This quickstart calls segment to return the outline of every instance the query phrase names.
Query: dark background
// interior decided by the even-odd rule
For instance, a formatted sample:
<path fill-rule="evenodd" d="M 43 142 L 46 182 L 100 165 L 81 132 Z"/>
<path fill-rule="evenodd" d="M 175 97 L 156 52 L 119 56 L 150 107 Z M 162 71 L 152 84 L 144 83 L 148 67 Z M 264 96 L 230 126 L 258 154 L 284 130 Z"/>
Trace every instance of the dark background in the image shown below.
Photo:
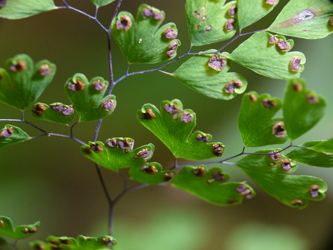
<path fill-rule="evenodd" d="M 237 207 L 220 208 L 208 204 L 180 191 L 167 187 L 155 187 L 127 195 L 116 209 L 114 235 L 120 243 L 118 250 L 245 250 L 288 249 L 292 250 L 327 249 L 333 234 L 333 196 L 330 190 L 326 200 L 301 211 L 285 207 L 259 190 L 257 198 Z M 18 223 L 29 223 L 39 220 L 43 223 L 40 232 L 35 238 L 43 238 L 50 234 L 61 235 L 100 235 L 106 232 L 107 205 L 92 164 L 80 156 L 78 146 L 70 141 L 54 138 L 43 138 L 0 151 L 0 214 L 10 216 Z M 40 100 L 45 102 L 67 101 L 63 91 L 63 84 L 67 78 L 80 71 L 90 77 L 98 75 L 108 78 L 107 48 L 104 34 L 95 24 L 84 17 L 67 10 L 60 10 L 17 21 L 0 20 L 0 57 L 1 65 L 8 58 L 19 53 L 27 53 L 37 60 L 46 58 L 56 63 L 58 67 L 57 77 Z M 241 97 L 228 102 L 209 99 L 188 89 L 176 80 L 158 73 L 129 78 L 117 86 L 114 91 L 118 101 L 117 111 L 105 121 L 101 135 L 102 139 L 115 136 L 127 136 L 135 138 L 138 146 L 150 142 L 158 146 L 154 159 L 169 167 L 173 162 L 173 157 L 163 145 L 138 123 L 135 117 L 136 110 L 147 101 L 156 104 L 165 99 L 180 98 L 186 107 L 194 109 L 199 117 L 198 128 L 213 134 L 227 145 L 226 156 L 240 151 L 242 144 L 237 128 L 237 119 Z M 296 49 L 305 52 L 308 61 L 303 76 L 308 82 L 311 88 L 325 96 L 328 106 L 325 118 L 309 133 L 297 141 L 301 143 L 310 139 L 324 139 L 332 137 L 333 89 L 332 71 L 333 59 L 333 36 L 314 41 L 296 40 Z M 187 51 L 189 44 L 185 25 L 184 0 L 152 0 L 145 2 L 166 11 L 168 15 L 167 19 L 177 23 L 183 44 L 181 51 Z M 237 69 L 249 78 L 249 89 L 282 97 L 286 82 L 264 78 L 241 68 Z M 303 167 L 300 172 L 320 176 L 333 185 L 332 170 Z M 77 126 L 77 135 L 84 140 L 92 138 L 95 122 Z M 126 65 L 118 49 L 114 48 L 114 63 L 117 77 L 123 75 Z M 116 193 L 121 190 L 121 179 L 109 172 L 105 171 L 108 186 Z M 17 118 L 19 114 L 14 109 L 0 105 L 0 118 Z M 277 13 L 278 9 L 259 24 L 248 29 L 253 30 L 267 27 Z M 123 9 L 135 12 L 140 0 L 124 0 Z M 72 1 L 73 5 L 93 12 L 93 7 L 87 0 Z M 112 6 L 101 10 L 102 21 L 108 22 L 112 14 Z M 44 123 L 40 124 L 55 132 L 67 132 L 60 126 Z M 243 179 L 243 174 L 235 169 L 235 175 Z M 170 73 L 177 65 L 167 69 Z"/>

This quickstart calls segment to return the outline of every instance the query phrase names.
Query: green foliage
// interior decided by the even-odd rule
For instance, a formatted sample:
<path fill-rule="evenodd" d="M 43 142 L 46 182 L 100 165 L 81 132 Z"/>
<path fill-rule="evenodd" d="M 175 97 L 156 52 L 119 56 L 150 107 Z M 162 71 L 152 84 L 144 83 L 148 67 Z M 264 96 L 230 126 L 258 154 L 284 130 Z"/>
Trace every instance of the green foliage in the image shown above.
<path fill-rule="evenodd" d="M 284 37 L 275 36 L 266 32 L 257 32 L 244 42 L 231 53 L 230 59 L 259 74 L 274 79 L 291 79 L 299 77 L 304 68 L 304 66 L 306 59 L 303 53 L 299 52 L 289 52 L 293 46 L 293 40 L 288 40 Z"/>
<path fill-rule="evenodd" d="M 127 59 L 128 64 L 156 64 L 172 60 L 176 61 L 193 55 L 173 73 L 164 72 L 182 81 L 186 86 L 203 95 L 220 100 L 230 100 L 244 93 L 248 85 L 247 80 L 237 72 L 230 72 L 230 60 L 268 78 L 290 80 L 285 93 L 284 102 L 267 94 L 260 95 L 253 91 L 243 96 L 239 118 L 239 128 L 245 147 L 256 147 L 284 143 L 289 139 L 294 140 L 313 128 L 323 116 L 326 104 L 323 98 L 306 88 L 305 82 L 299 78 L 307 60 L 302 52 L 291 52 L 295 42 L 284 35 L 300 38 L 315 39 L 326 37 L 333 32 L 333 4 L 328 0 L 290 0 L 271 26 L 264 31 L 256 32 L 229 54 L 220 50 L 210 49 L 200 52 L 189 52 L 177 58 L 177 51 L 180 44 L 176 23 L 163 23 L 166 17 L 165 12 L 146 4 L 139 5 L 136 17 L 126 11 L 118 12 L 118 5 L 115 10 L 118 15 L 113 19 L 109 30 L 98 17 L 98 8 L 115 2 L 115 0 L 90 0 L 96 7 L 95 17 L 65 2 L 63 7 L 82 14 L 98 24 L 107 34 L 109 42 L 111 36 Z M 213 162 L 207 162 L 203 165 L 193 164 L 183 167 L 176 163 L 170 168 L 164 168 L 159 162 L 150 162 L 156 148 L 152 143 L 134 149 L 133 138 L 115 137 L 102 142 L 95 141 L 81 147 L 82 155 L 98 165 L 115 172 L 128 167 L 130 178 L 136 182 L 153 185 L 169 182 L 175 187 L 190 193 L 210 203 L 221 206 L 236 205 L 255 196 L 254 189 L 244 182 L 229 181 L 230 177 L 223 171 L 222 164 L 236 165 L 230 161 L 244 155 L 249 155 L 235 163 L 269 194 L 285 205 L 295 208 L 305 208 L 310 202 L 324 200 L 327 189 L 326 183 L 317 177 L 293 174 L 296 170 L 296 162 L 323 167 L 333 167 L 333 139 L 325 141 L 310 141 L 301 146 L 291 144 L 282 150 L 267 150 L 250 153 L 243 150 L 240 154 Z M 38 119 L 69 125 L 78 117 L 79 122 L 99 120 L 105 118 L 114 112 L 117 104 L 116 97 L 110 94 L 114 86 L 127 77 L 143 73 L 160 71 L 171 62 L 152 69 L 126 73 L 111 83 L 99 76 L 89 80 L 84 74 L 76 74 L 65 82 L 65 90 L 71 102 L 71 106 L 60 102 L 48 104 L 37 101 L 55 76 L 56 66 L 45 59 L 35 65 L 29 56 L 22 54 L 9 59 L 5 67 L 0 69 L 0 101 L 23 111 L 33 105 L 32 112 Z M 235 1 L 215 0 L 186 0 L 186 11 L 188 27 L 191 38 L 191 46 L 202 46 L 229 40 L 221 48 L 226 49 L 234 40 L 253 33 L 241 33 L 243 29 L 253 24 L 271 12 L 280 0 L 241 0 Z M 164 143 L 176 159 L 200 161 L 221 157 L 225 151 L 222 142 L 212 142 L 212 135 L 196 130 L 196 114 L 191 109 L 184 109 L 181 100 L 162 101 L 160 108 L 148 103 L 137 112 L 139 122 Z M 34 250 L 109 250 L 117 243 L 111 236 L 96 237 L 60 237 L 50 236 L 46 242 L 39 241 L 31 244 Z M 53 0 L 0 0 L 0 18 L 20 19 L 58 8 Z M 0 245 L 4 243 L 3 236 L 17 240 L 25 238 L 36 232 L 39 223 L 14 227 L 10 218 L 2 216 L 0 220 Z M 19 127 L 7 125 L 0 130 L 0 148 L 33 139 Z M 70 135 L 50 133 L 25 119 L 23 112 L 22 119 L 1 119 L 23 123 L 45 134 L 68 138 L 82 145 L 81 139 L 75 137 L 71 128 Z M 110 210 L 123 194 L 109 200 Z M 109 43 L 109 66 L 113 68 L 111 47 Z M 99 135 L 100 121 L 95 129 L 95 138 Z M 285 157 L 281 152 L 293 148 Z M 283 119 L 277 115 L 282 108 Z"/>
<path fill-rule="evenodd" d="M 285 98 L 283 108 L 283 112 L 285 124 L 288 135 L 291 139 L 295 139 L 299 137 L 308 131 L 316 125 L 323 116 L 326 105 L 324 99 L 312 91 L 306 89 L 306 85 L 304 81 L 300 79 L 296 79 L 289 82 L 285 95 Z"/>
<path fill-rule="evenodd" d="M 333 153 L 333 138 L 325 141 L 317 141 L 307 142 L 305 145 L 308 147 L 310 147 L 315 150 L 319 152 L 329 153 Z"/>
<path fill-rule="evenodd" d="M 239 121 L 239 129 L 245 146 L 253 147 L 269 145 L 274 144 L 281 144 L 287 141 L 287 135 L 284 126 L 283 120 L 280 118 L 274 118 L 282 106 L 281 100 L 277 98 L 273 98 L 267 94 L 259 95 L 255 92 L 251 92 L 244 95 L 243 98 L 240 110 Z"/>
<path fill-rule="evenodd" d="M 176 158 L 181 158 L 189 160 L 203 160 L 222 156 L 224 149 L 224 145 L 219 142 L 211 142 L 213 136 L 200 131 L 193 132 L 196 126 L 196 115 L 191 109 L 184 109 L 181 101 L 176 99 L 171 101 L 163 101 L 161 104 L 160 109 L 151 104 L 146 104 L 138 111 L 137 116 L 142 125 L 148 129 L 165 144 Z"/>
<path fill-rule="evenodd" d="M 65 85 L 65 90 L 69 98 L 72 103 L 75 110 L 79 115 L 79 118 L 81 122 L 97 120 L 105 117 L 111 114 L 115 110 L 117 102 L 116 101 L 116 97 L 113 95 L 109 95 L 105 96 L 107 92 L 108 85 L 109 83 L 101 77 L 95 77 L 89 81 L 85 75 L 81 74 L 75 74 L 74 76 L 68 79 Z"/>
<path fill-rule="evenodd" d="M 107 139 L 105 143 L 99 141 L 97 142 L 89 142 L 88 145 L 81 147 L 82 154 L 89 159 L 102 166 L 108 169 L 116 171 L 122 168 L 135 167 L 143 167 L 146 163 L 153 155 L 155 148 L 153 144 L 148 144 L 135 149 L 134 148 L 134 139 L 128 138 L 117 137 L 113 138 Z"/>
<path fill-rule="evenodd" d="M 239 73 L 229 72 L 229 66 L 227 62 L 228 53 L 216 53 L 216 51 L 208 51 L 201 55 L 194 56 L 181 65 L 174 73 L 175 77 L 179 79 L 188 87 L 199 93 L 212 98 L 223 100 L 228 100 L 232 99 L 238 95 L 244 93 L 247 87 L 247 80 L 241 75 Z M 209 52 L 213 52 L 210 55 Z"/>
<path fill-rule="evenodd" d="M 333 32 L 333 23 L 330 19 L 333 15 L 333 5 L 331 1 L 327 0 L 290 0 L 284 8 L 270 27 L 269 30 L 276 33 L 300 38 L 309 39 L 318 39 L 323 38 L 327 36 Z"/>
<path fill-rule="evenodd" d="M 213 167 L 215 168 L 209 168 L 205 166 L 201 166 L 195 167 L 191 166 L 187 166 L 182 168 L 178 174 L 172 179 L 172 184 L 176 187 L 188 192 L 189 192 L 206 201 L 216 205 L 223 206 L 240 204 L 245 199 L 251 199 L 255 194 L 254 190 L 249 186 L 245 183 L 241 182 L 228 182 L 229 177 L 223 173 L 221 168 Z"/>
<path fill-rule="evenodd" d="M 72 106 L 61 103 L 53 103 L 49 105 L 44 103 L 36 103 L 33 107 L 32 111 L 35 117 L 49 122 L 54 122 L 58 123 L 69 124 L 73 121 L 74 117 L 74 110 Z"/>
<path fill-rule="evenodd" d="M 38 228 L 40 224 L 39 222 L 29 225 L 22 225 L 15 227 L 13 226 L 13 222 L 9 217 L 1 216 L 0 217 L 0 236 L 2 237 L 6 237 L 17 240 L 27 238 L 36 233 Z"/>
<path fill-rule="evenodd" d="M 13 145 L 30 140 L 31 139 L 32 139 L 27 133 L 20 128 L 12 125 L 6 125 L 1 129 L 0 130 L 0 149 L 7 146 Z"/>
<path fill-rule="evenodd" d="M 327 188 L 326 182 L 316 177 L 301 175 L 291 175 L 296 169 L 295 163 L 289 158 L 278 153 L 273 153 L 272 149 L 266 151 L 260 151 L 255 154 L 246 157 L 237 162 L 237 165 L 243 170 L 266 192 L 282 203 L 288 206 L 301 209 L 306 207 L 310 201 L 319 201 L 324 199 Z"/>
<path fill-rule="evenodd" d="M 289 153 L 288 156 L 289 157 L 294 160 L 302 163 L 314 166 L 327 167 L 333 167 L 333 158 L 332 151 L 333 153 L 332 139 L 331 139 L 327 141 L 313 141 L 305 143 L 302 147 L 298 147 Z"/>
<path fill-rule="evenodd" d="M 107 235 L 99 238 L 95 237 L 87 237 L 81 235 L 76 238 L 64 236 L 63 237 L 49 236 L 46 242 L 38 241 L 32 242 L 31 245 L 32 249 L 38 250 L 40 249 L 47 250 L 51 250 L 55 249 L 60 250 L 108 250 L 113 249 L 113 247 L 118 242 L 112 237 Z"/>
<path fill-rule="evenodd" d="M 165 18 L 165 12 L 143 3 L 138 9 L 136 18 L 134 18 L 132 14 L 124 11 L 119 13 L 117 17 L 113 20 L 112 29 L 113 38 L 125 56 L 126 56 L 129 63 L 136 63 L 153 64 L 158 63 L 172 59 L 177 55 L 177 49 L 180 45 L 180 41 L 177 39 L 178 33 L 177 26 L 173 23 L 168 23 L 161 26 Z"/>
<path fill-rule="evenodd" d="M 258 0 L 237 0 L 238 20 L 240 28 L 241 29 L 242 29 L 256 22 L 271 12 L 278 4 L 279 0 L 268 1 Z"/>
<path fill-rule="evenodd" d="M 191 36 L 191 40 L 192 46 L 199 46 L 206 45 L 227 40 L 231 38 L 235 35 L 237 26 L 236 19 L 236 1 L 232 1 L 226 4 L 225 5 L 226 0 L 186 0 L 186 11 L 188 28 Z"/>
<path fill-rule="evenodd" d="M 20 19 L 28 17 L 44 12 L 52 10 L 57 9 L 56 5 L 55 5 L 53 0 L 4 0 L 0 1 L 0 18 L 13 19 Z"/>
<path fill-rule="evenodd" d="M 100 7 L 105 6 L 114 2 L 116 0 L 89 0 L 98 7 Z"/>
<path fill-rule="evenodd" d="M 52 81 L 56 72 L 56 66 L 48 61 L 47 60 L 43 60 L 35 64 L 29 56 L 24 54 L 20 54 L 8 60 L 6 64 L 5 68 L 0 68 L 0 102 L 2 102 L 22 110 L 30 106 L 37 100 Z"/>

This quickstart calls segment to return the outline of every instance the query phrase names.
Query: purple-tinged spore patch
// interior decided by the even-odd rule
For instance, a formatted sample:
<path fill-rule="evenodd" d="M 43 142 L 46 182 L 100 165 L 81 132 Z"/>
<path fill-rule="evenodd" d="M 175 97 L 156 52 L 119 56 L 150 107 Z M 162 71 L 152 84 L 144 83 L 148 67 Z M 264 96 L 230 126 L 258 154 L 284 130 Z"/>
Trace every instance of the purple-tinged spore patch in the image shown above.
<path fill-rule="evenodd" d="M 290 51 L 292 47 L 289 42 L 283 39 L 279 39 L 277 43 L 276 44 L 277 48 L 282 52 L 285 53 Z"/>
<path fill-rule="evenodd" d="M 156 166 L 154 165 L 146 165 L 142 167 L 142 171 L 147 174 L 154 175 L 158 174 L 159 171 L 158 170 Z"/>
<path fill-rule="evenodd" d="M 132 26 L 132 21 L 130 17 L 125 15 L 119 17 L 119 20 L 117 20 L 116 25 L 117 30 L 121 30 L 128 31 Z"/>
<path fill-rule="evenodd" d="M 113 111 L 115 107 L 115 105 L 112 99 L 107 99 L 109 100 L 104 101 L 102 104 L 103 109 L 108 112 Z"/>
<path fill-rule="evenodd" d="M 224 151 L 224 147 L 223 145 L 219 143 L 216 143 L 212 145 L 212 150 L 214 155 L 218 156 L 218 157 L 223 155 Z"/>
<path fill-rule="evenodd" d="M 235 17 L 237 10 L 237 6 L 236 5 L 232 5 L 228 11 L 228 15 L 231 17 Z"/>
<path fill-rule="evenodd" d="M 208 65 L 210 68 L 216 71 L 222 71 L 227 64 L 227 59 L 225 57 L 218 55 L 213 55 L 209 60 Z"/>
<path fill-rule="evenodd" d="M 272 133 L 275 137 L 279 138 L 283 138 L 287 136 L 287 132 L 286 131 L 284 122 L 277 122 L 272 128 Z"/>
<path fill-rule="evenodd" d="M 314 184 L 316 185 L 312 185 L 310 188 L 309 192 L 311 197 L 314 198 L 318 198 L 320 195 L 320 191 L 319 193 L 320 187 L 321 186 Z"/>
<path fill-rule="evenodd" d="M 306 98 L 308 103 L 311 104 L 315 104 L 319 102 L 319 100 L 317 96 L 313 94 L 309 94 Z"/>
<path fill-rule="evenodd" d="M 8 128 L 4 128 L 0 133 L 0 139 L 1 137 L 4 138 L 8 138 L 12 136 L 14 132 L 14 128 L 12 127 L 6 127 Z"/>
<path fill-rule="evenodd" d="M 281 166 L 284 171 L 289 172 L 292 168 L 292 162 L 290 160 L 286 159 L 281 162 Z"/>
<path fill-rule="evenodd" d="M 301 63 L 302 61 L 300 57 L 293 57 L 290 62 L 289 65 L 290 71 L 294 73 L 298 73 L 301 69 Z"/>
<path fill-rule="evenodd" d="M 270 99 L 264 99 L 262 102 L 262 103 L 265 108 L 269 108 L 269 109 L 271 108 L 275 108 L 277 105 L 275 101 Z"/>
<path fill-rule="evenodd" d="M 94 89 L 99 92 L 103 91 L 105 88 L 105 84 L 100 80 L 98 80 L 94 82 L 93 85 Z"/>
<path fill-rule="evenodd" d="M 176 39 L 178 36 L 178 31 L 172 27 L 168 27 L 164 32 L 164 34 L 163 32 L 165 38 L 169 40 Z"/>
<path fill-rule="evenodd" d="M 152 17 L 154 14 L 153 10 L 148 8 L 144 8 L 142 12 L 142 15 L 147 18 L 150 17 Z"/>
<path fill-rule="evenodd" d="M 51 74 L 51 69 L 49 65 L 48 64 L 44 64 L 40 66 L 39 71 L 40 75 L 42 76 L 46 76 Z"/>
<path fill-rule="evenodd" d="M 164 109 L 167 113 L 174 114 L 172 115 L 179 113 L 180 109 L 177 105 L 170 103 L 168 103 L 164 105 Z"/>
<path fill-rule="evenodd" d="M 206 175 L 206 171 L 205 167 L 201 166 L 197 166 L 199 167 L 193 167 L 192 172 L 193 175 L 200 177 L 202 177 Z"/>
<path fill-rule="evenodd" d="M 231 94 L 235 93 L 235 90 L 241 88 L 242 86 L 242 82 L 239 80 L 233 80 L 231 81 L 224 86 L 224 93 L 227 94 Z"/>
<path fill-rule="evenodd" d="M 235 29 L 234 22 L 235 24 L 235 19 L 233 18 L 229 19 L 228 19 L 225 24 L 224 27 L 224 28 L 226 32 L 230 32 Z"/>
<path fill-rule="evenodd" d="M 27 65 L 25 61 L 21 60 L 18 61 L 10 66 L 10 71 L 15 72 L 21 72 L 27 69 Z"/>
<path fill-rule="evenodd" d="M 192 114 L 188 112 L 185 112 L 183 113 L 181 118 L 182 122 L 187 123 L 189 123 L 193 121 L 193 116 Z"/>

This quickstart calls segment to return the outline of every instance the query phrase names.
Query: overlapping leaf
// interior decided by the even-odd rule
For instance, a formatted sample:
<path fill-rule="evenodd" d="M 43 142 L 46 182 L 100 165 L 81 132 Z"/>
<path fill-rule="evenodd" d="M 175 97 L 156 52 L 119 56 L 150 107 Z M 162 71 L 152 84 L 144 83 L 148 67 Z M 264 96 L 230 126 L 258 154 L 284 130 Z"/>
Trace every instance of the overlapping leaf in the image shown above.
<path fill-rule="evenodd" d="M 44 103 L 36 103 L 33 107 L 32 111 L 35 116 L 36 117 L 43 120 L 51 122 L 54 122 L 66 124 L 70 124 L 74 119 L 74 110 L 72 106 L 61 103 L 53 103 L 49 105 Z"/>
<path fill-rule="evenodd" d="M 2 216 L 0 216 L 0 236 L 3 237 L 9 237 L 9 238 L 17 240 L 27 238 L 36 233 L 40 224 L 39 222 L 29 225 L 22 225 L 15 227 L 14 228 L 12 220 L 8 217 Z"/>
<path fill-rule="evenodd" d="M 105 6 L 114 2 L 116 0 L 89 0 L 98 7 L 100 7 Z"/>
<path fill-rule="evenodd" d="M 310 201 L 319 201 L 323 199 L 327 190 L 327 186 L 325 182 L 319 178 L 311 176 L 299 175 L 290 175 L 295 169 L 295 163 L 290 159 L 278 153 L 273 153 L 269 150 L 257 152 L 257 153 L 246 157 L 237 162 L 237 165 L 241 168 L 266 192 L 285 205 L 295 208 L 304 208 L 308 205 Z"/>
<path fill-rule="evenodd" d="M 34 249 L 53 250 L 55 249 L 60 250 L 108 250 L 113 249 L 117 242 L 113 237 L 107 235 L 102 237 L 87 237 L 81 235 L 75 238 L 63 236 L 64 237 L 49 236 L 46 242 L 38 241 L 31 243 L 31 247 Z"/>
<path fill-rule="evenodd" d="M 189 31 L 191 36 L 191 41 L 193 46 L 199 46 L 206 45 L 227 40 L 234 36 L 236 32 L 237 25 L 236 16 L 236 1 L 232 1 L 226 4 L 225 5 L 226 0 L 186 0 L 186 6 L 187 22 Z"/>
<path fill-rule="evenodd" d="M 80 121 L 88 121 L 97 120 L 105 117 L 111 114 L 115 110 L 117 102 L 116 101 L 116 97 L 113 95 L 109 95 L 105 96 L 107 91 L 108 85 L 107 81 L 100 77 L 95 77 L 89 81 L 85 75 L 81 74 L 76 74 L 68 80 L 65 85 L 65 90 L 68 96 L 72 103 L 75 110 L 79 115 Z"/>
<path fill-rule="evenodd" d="M 244 92 L 247 87 L 247 80 L 240 74 L 232 72 L 228 72 L 229 68 L 227 61 L 227 53 L 217 53 L 211 50 L 212 54 L 207 54 L 211 51 L 208 51 L 201 55 L 194 56 L 180 66 L 174 73 L 175 77 L 179 79 L 188 87 L 199 93 L 212 98 L 225 100 L 229 100 Z"/>
<path fill-rule="evenodd" d="M 323 38 L 327 36 L 333 32 L 333 6 L 332 1 L 328 0 L 290 0 L 284 8 L 270 27 L 269 30 L 276 33 L 300 38 L 309 39 L 318 39 Z"/>
<path fill-rule="evenodd" d="M 277 112 L 281 109 L 282 105 L 281 100 L 277 98 L 273 98 L 267 94 L 259 95 L 255 92 L 251 92 L 244 95 L 242 101 L 238 123 L 240 132 L 245 146 L 254 147 L 269 145 L 274 144 L 280 144 L 284 143 L 287 139 L 287 135 L 284 124 L 283 120 L 279 118 L 275 118 Z"/>
<path fill-rule="evenodd" d="M 31 138 L 27 133 L 20 128 L 12 125 L 6 125 L 2 128 L 0 128 L 0 148 L 2 148 L 8 146 L 13 145 L 30 140 Z"/>
<path fill-rule="evenodd" d="M 229 182 L 227 181 L 229 177 L 223 173 L 221 168 L 209 168 L 205 166 L 200 166 L 196 167 L 188 166 L 181 169 L 179 173 L 172 179 L 172 183 L 175 187 L 191 193 L 200 198 L 208 202 L 221 206 L 234 205 L 242 203 L 244 199 L 251 199 L 255 194 L 254 190 L 250 186 L 245 183 L 241 182 Z"/>
<path fill-rule="evenodd" d="M 112 29 L 113 37 L 123 53 L 126 56 L 129 63 L 138 63 L 153 64 L 158 63 L 172 59 L 177 55 L 177 48 L 180 46 L 180 42 L 177 38 L 178 34 L 177 26 L 173 23 L 168 23 L 161 26 L 165 18 L 165 12 L 145 4 L 142 4 L 138 9 L 136 18 L 134 18 L 132 14 L 128 12 L 120 12 L 117 17 L 113 20 Z"/>
<path fill-rule="evenodd" d="M 134 148 L 134 139 L 118 137 L 114 138 L 107 139 L 105 143 L 99 141 L 97 142 L 89 142 L 87 146 L 82 146 L 82 154 L 86 157 L 99 165 L 112 170 L 116 171 L 123 168 L 130 168 L 128 167 L 139 168 L 143 171 L 150 170 L 144 168 L 154 165 L 157 170 L 157 173 L 159 173 L 160 164 L 156 163 L 148 163 L 152 165 L 148 165 L 147 161 L 150 160 L 153 155 L 155 148 L 153 144 L 148 144 L 135 149 Z"/>
<path fill-rule="evenodd" d="M 324 99 L 315 93 L 307 89 L 304 81 L 300 79 L 296 79 L 289 82 L 285 96 L 283 108 L 283 112 L 285 124 L 288 135 L 291 139 L 295 139 L 299 137 L 308 131 L 316 125 L 323 116 L 326 105 Z"/>
<path fill-rule="evenodd" d="M 39 62 L 35 65 L 32 60 L 28 55 L 22 54 L 14 57 L 8 60 L 5 68 L 0 68 L 0 101 L 7 104 L 23 110 L 33 104 L 37 100 L 52 81 L 56 72 L 56 66 L 48 61 L 44 60 Z"/>
<path fill-rule="evenodd" d="M 196 115 L 192 110 L 186 109 L 184 110 L 181 101 L 176 99 L 171 101 L 163 101 L 161 105 L 160 109 L 151 104 L 145 104 L 138 112 L 137 116 L 142 125 L 148 129 L 166 145 L 175 157 L 190 160 L 203 160 L 222 156 L 224 149 L 224 145 L 219 142 L 211 142 L 212 138 L 212 135 L 197 131 L 193 132 L 196 126 Z"/>
<path fill-rule="evenodd" d="M 310 147 L 314 150 L 319 151 L 317 152 L 330 153 L 328 154 L 333 153 L 333 138 L 325 141 L 314 141 L 306 143 L 307 148 L 308 147 Z"/>
<path fill-rule="evenodd" d="M 313 166 L 326 167 L 333 167 L 333 152 L 332 139 L 325 141 L 313 141 L 305 143 L 303 146 L 298 147 L 289 153 L 288 152 L 288 157 L 296 161 Z"/>
<path fill-rule="evenodd" d="M 279 1 L 280 0 L 250 0 L 252 1 L 246 0 L 238 0 L 237 2 L 238 16 L 238 20 L 240 28 L 241 29 L 242 29 L 256 22 L 268 14 L 278 5 Z"/>
<path fill-rule="evenodd" d="M 1 0 L 0 3 L 0 18 L 13 19 L 20 19 L 28 17 L 44 12 L 52 10 L 57 9 L 56 5 L 55 5 L 53 0 Z"/>
<path fill-rule="evenodd" d="M 304 66 L 306 59 L 303 53 L 299 52 L 289 52 L 293 46 L 293 41 L 280 36 L 281 37 L 275 36 L 266 32 L 257 32 L 235 49 L 230 55 L 230 59 L 255 72 L 258 74 L 275 79 L 291 79 L 299 77 L 304 68 Z"/>

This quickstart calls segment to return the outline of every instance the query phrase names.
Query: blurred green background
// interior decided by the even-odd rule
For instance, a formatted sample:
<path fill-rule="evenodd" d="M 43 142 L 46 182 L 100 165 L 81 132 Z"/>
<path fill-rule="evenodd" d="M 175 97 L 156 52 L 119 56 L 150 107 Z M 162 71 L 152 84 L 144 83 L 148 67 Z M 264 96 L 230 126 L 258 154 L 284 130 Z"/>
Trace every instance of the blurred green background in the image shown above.
<path fill-rule="evenodd" d="M 237 207 L 220 208 L 208 204 L 180 191 L 167 187 L 155 187 L 128 194 L 116 209 L 114 235 L 120 243 L 117 250 L 283 250 L 333 249 L 329 244 L 333 236 L 333 192 L 329 191 L 327 199 L 302 211 L 294 210 L 280 204 L 258 189 L 257 198 Z M 44 138 L 0 151 L 0 214 L 10 216 L 18 223 L 28 223 L 39 220 L 43 223 L 37 238 L 43 238 L 50 234 L 61 235 L 103 235 L 106 229 L 107 205 L 92 164 L 80 156 L 78 146 L 70 141 L 54 138 Z M 108 77 L 107 56 L 105 36 L 97 26 L 86 18 L 65 9 L 18 21 L 0 20 L 0 60 L 2 65 L 7 58 L 19 53 L 27 53 L 37 60 L 47 58 L 58 65 L 58 73 L 52 85 L 42 97 L 41 102 L 67 101 L 63 91 L 63 84 L 67 78 L 77 72 L 81 72 L 90 77 L 98 75 Z M 137 145 L 152 142 L 158 146 L 154 159 L 170 167 L 174 159 L 166 148 L 136 121 L 135 113 L 146 101 L 156 104 L 165 99 L 179 98 L 189 107 L 196 111 L 199 118 L 198 128 L 213 134 L 227 145 L 226 156 L 240 151 L 242 144 L 237 128 L 237 119 L 241 97 L 226 102 L 209 99 L 188 89 L 176 80 L 156 72 L 126 79 L 113 90 L 118 100 L 118 109 L 104 124 L 101 135 L 102 139 L 114 136 L 127 136 L 135 138 Z M 311 88 L 325 96 L 328 103 L 326 115 L 316 128 L 298 141 L 302 142 L 311 139 L 325 139 L 333 136 L 333 35 L 325 39 L 316 41 L 296 40 L 296 49 L 305 52 L 308 61 L 303 76 L 309 83 Z M 167 19 L 176 22 L 179 27 L 183 44 L 181 51 L 187 51 L 189 44 L 185 25 L 184 0 L 148 0 L 144 1 L 166 11 L 168 15 Z M 234 68 L 244 74 L 249 80 L 249 89 L 282 97 L 286 82 L 261 77 L 242 68 Z M 303 167 L 300 171 L 322 177 L 333 187 L 333 170 Z M 108 185 L 114 194 L 122 189 L 122 179 L 104 170 Z M 92 137 L 95 123 L 88 123 L 77 126 L 77 136 L 86 140 Z M 117 76 L 121 76 L 127 66 L 118 49 L 114 47 L 114 63 Z M 16 118 L 19 114 L 14 109 L 0 105 L 0 118 Z M 94 7 L 87 0 L 72 0 L 72 4 L 92 12 Z M 124 0 L 123 8 L 134 12 L 142 0 Z M 252 26 L 249 30 L 267 27 L 279 10 L 278 9 L 258 25 Z M 101 10 L 101 20 L 108 22 L 112 14 L 112 6 Z M 45 123 L 41 124 L 54 132 L 66 132 L 62 127 Z M 245 178 L 240 171 L 234 171 L 237 178 Z M 175 65 L 166 70 L 171 72 Z M 25 249 L 23 243 L 20 249 Z"/>

